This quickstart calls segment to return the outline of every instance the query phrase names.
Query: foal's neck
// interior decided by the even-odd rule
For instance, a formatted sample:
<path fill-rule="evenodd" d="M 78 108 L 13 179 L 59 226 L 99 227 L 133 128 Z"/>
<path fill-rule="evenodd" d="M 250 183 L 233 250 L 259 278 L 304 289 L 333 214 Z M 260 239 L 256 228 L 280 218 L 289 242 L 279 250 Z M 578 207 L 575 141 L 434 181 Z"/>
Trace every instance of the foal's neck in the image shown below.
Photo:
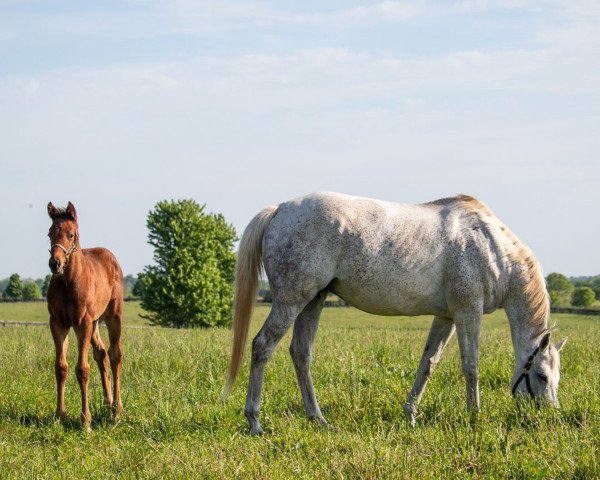
<path fill-rule="evenodd" d="M 71 287 L 76 285 L 81 278 L 84 273 L 84 267 L 83 255 L 78 244 L 76 250 L 70 255 L 69 262 L 65 270 L 63 275 L 66 285 Z"/>

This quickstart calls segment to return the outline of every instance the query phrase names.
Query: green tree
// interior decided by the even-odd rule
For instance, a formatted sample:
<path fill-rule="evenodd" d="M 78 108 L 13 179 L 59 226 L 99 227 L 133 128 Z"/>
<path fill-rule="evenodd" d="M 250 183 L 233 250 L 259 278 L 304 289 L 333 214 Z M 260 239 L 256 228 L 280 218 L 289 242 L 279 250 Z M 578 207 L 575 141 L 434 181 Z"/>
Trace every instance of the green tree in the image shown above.
<path fill-rule="evenodd" d="M 47 294 L 51 278 L 53 277 L 51 276 L 53 275 L 49 274 L 44 278 L 43 283 L 41 289 L 42 296 L 45 298 L 47 297 Z"/>
<path fill-rule="evenodd" d="M 592 305 L 595 301 L 595 294 L 593 289 L 589 287 L 585 286 L 576 288 L 573 295 L 572 304 L 575 306 L 588 307 Z"/>
<path fill-rule="evenodd" d="M 22 299 L 25 301 L 30 301 L 39 299 L 42 296 L 41 291 L 37 284 L 34 282 L 27 282 L 23 284 Z"/>
<path fill-rule="evenodd" d="M 149 242 L 154 248 L 154 265 L 146 266 L 139 279 L 143 308 L 150 313 L 146 317 L 153 323 L 165 326 L 184 327 L 227 325 L 231 320 L 235 258 L 233 247 L 236 236 L 234 228 L 226 222 L 221 214 L 204 213 L 204 207 L 192 200 L 160 201 L 148 215 Z"/>
<path fill-rule="evenodd" d="M 133 275 L 129 274 L 124 277 L 123 280 L 124 297 L 127 298 L 132 296 L 133 294 L 133 290 L 137 281 L 137 278 Z"/>
<path fill-rule="evenodd" d="M 132 292 L 132 296 L 137 297 L 141 297 L 142 295 L 143 273 L 139 274 L 134 285 L 133 284 Z"/>
<path fill-rule="evenodd" d="M 23 290 L 23 284 L 20 278 L 19 274 L 15 273 L 10 276 L 9 281 L 3 293 L 3 299 L 6 301 L 17 301 L 22 298 Z"/>
<path fill-rule="evenodd" d="M 571 304 L 572 295 L 575 288 L 568 278 L 559 273 L 550 273 L 546 278 L 546 285 L 549 293 L 551 306 L 555 307 L 562 306 L 567 306 Z"/>
<path fill-rule="evenodd" d="M 594 290 L 595 294 L 595 298 L 600 301 L 600 276 L 597 276 L 592 279 L 590 283 L 590 287 Z"/>

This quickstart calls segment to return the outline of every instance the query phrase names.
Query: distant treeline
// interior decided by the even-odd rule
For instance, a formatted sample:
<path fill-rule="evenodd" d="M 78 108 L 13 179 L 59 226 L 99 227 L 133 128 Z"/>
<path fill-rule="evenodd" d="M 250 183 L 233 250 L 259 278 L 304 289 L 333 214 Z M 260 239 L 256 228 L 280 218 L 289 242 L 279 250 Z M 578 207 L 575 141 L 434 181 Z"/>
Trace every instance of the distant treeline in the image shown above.
<path fill-rule="evenodd" d="M 22 279 L 18 273 L 13 273 L 10 277 L 0 280 L 0 301 L 8 301 L 12 302 L 19 301 L 32 301 L 45 300 L 48 287 L 52 274 L 49 274 L 42 278 L 35 279 L 27 278 Z M 138 278 L 134 275 L 128 275 L 124 277 L 124 295 L 126 299 L 136 297 L 136 289 Z"/>
<path fill-rule="evenodd" d="M 572 277 L 568 278 L 562 274 L 554 272 L 549 274 L 546 278 L 546 284 L 550 297 L 551 307 L 556 308 L 573 306 L 574 307 L 588 308 L 597 305 L 600 298 L 600 275 L 584 277 Z"/>
<path fill-rule="evenodd" d="M 580 277 L 567 277 L 562 274 L 554 272 L 546 276 L 546 284 L 550 296 L 551 306 L 555 309 L 568 307 L 589 308 L 600 307 L 600 275 Z M 0 280 L 0 301 L 33 301 L 45 299 L 51 275 L 47 275 L 43 278 L 34 279 L 28 278 L 21 279 L 20 275 L 16 273 L 7 278 Z M 127 300 L 140 297 L 138 276 L 130 274 L 124 277 L 124 295 Z M 258 300 L 267 303 L 271 303 L 271 294 L 269 285 L 266 280 L 262 280 L 259 287 Z M 335 305 L 344 305 L 344 301 L 336 297 L 328 298 L 328 303 Z"/>

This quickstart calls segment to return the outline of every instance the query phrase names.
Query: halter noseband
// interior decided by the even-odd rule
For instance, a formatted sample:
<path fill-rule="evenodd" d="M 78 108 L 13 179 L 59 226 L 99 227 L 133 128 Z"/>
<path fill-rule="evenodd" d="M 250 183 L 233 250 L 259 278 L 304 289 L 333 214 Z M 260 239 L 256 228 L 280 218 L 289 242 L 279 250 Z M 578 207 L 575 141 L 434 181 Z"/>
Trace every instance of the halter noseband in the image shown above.
<path fill-rule="evenodd" d="M 529 376 L 530 370 L 534 362 L 536 355 L 539 353 L 540 347 L 538 346 L 529 357 L 525 365 L 521 374 L 515 383 L 512 388 L 512 393 L 513 397 L 516 397 L 516 390 L 521 381 L 525 379 L 527 391 L 532 398 L 534 398 L 534 394 L 531 385 Z"/>
<path fill-rule="evenodd" d="M 57 243 L 52 245 L 50 249 L 50 253 L 51 253 L 53 248 L 56 247 L 60 248 L 65 254 L 66 260 L 64 269 L 68 266 L 70 258 L 73 253 L 77 251 L 76 247 L 77 239 L 77 235 L 74 240 L 73 244 L 69 250 L 68 250 L 62 245 Z"/>

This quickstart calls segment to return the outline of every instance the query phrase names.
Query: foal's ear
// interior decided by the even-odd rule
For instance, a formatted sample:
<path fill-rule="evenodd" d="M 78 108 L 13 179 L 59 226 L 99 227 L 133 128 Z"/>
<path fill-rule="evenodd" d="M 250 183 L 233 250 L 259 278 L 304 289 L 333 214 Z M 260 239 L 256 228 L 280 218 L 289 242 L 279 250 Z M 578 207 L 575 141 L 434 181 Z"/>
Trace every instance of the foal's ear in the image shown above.
<path fill-rule="evenodd" d="M 565 338 L 555 344 L 555 347 L 558 352 L 560 352 L 566 343 L 568 337 L 565 337 Z"/>
<path fill-rule="evenodd" d="M 66 212 L 69 214 L 73 221 L 77 222 L 77 214 L 74 206 L 69 200 L 66 210 Z"/>
<path fill-rule="evenodd" d="M 49 202 L 47 206 L 47 210 L 49 215 L 51 219 L 54 219 L 56 217 L 57 213 L 57 208 L 51 203 L 53 202 Z"/>
<path fill-rule="evenodd" d="M 547 333 L 545 333 L 541 340 L 539 345 L 540 351 L 546 351 L 550 343 L 551 333 L 549 330 Z"/>

